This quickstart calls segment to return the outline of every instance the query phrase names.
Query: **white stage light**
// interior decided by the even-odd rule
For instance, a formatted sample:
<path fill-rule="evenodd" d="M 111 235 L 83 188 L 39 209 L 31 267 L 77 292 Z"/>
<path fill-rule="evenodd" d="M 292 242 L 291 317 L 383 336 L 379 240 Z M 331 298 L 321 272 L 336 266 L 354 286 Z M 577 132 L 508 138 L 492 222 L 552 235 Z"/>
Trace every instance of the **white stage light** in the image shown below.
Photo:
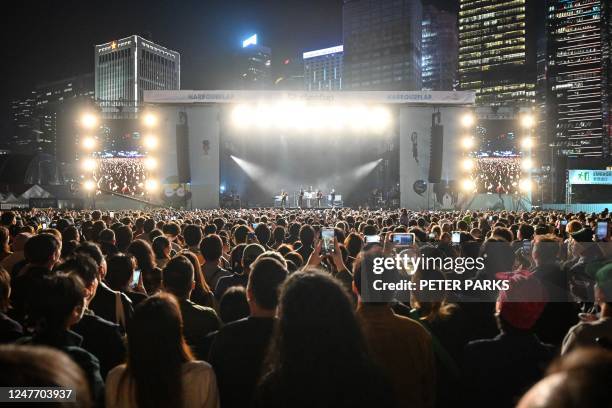
<path fill-rule="evenodd" d="M 91 172 L 92 171 L 97 167 L 97 161 L 91 158 L 85 158 L 82 162 L 82 169 L 85 171 Z"/>
<path fill-rule="evenodd" d="M 155 150 L 158 146 L 159 142 L 157 138 L 153 135 L 146 135 L 143 139 L 143 146 L 149 150 Z"/>
<path fill-rule="evenodd" d="M 92 150 L 95 148 L 96 144 L 96 140 L 92 137 L 88 136 L 89 137 L 85 137 L 82 142 L 82 147 L 87 150 Z"/>
<path fill-rule="evenodd" d="M 88 112 L 83 114 L 80 121 L 82 126 L 86 129 L 93 129 L 98 123 L 98 119 L 96 115 Z"/>
<path fill-rule="evenodd" d="M 158 163 L 156 159 L 153 157 L 147 157 L 144 161 L 145 168 L 148 170 L 153 170 L 156 168 L 157 168 Z"/>
<path fill-rule="evenodd" d="M 531 180 L 527 179 L 523 179 L 519 181 L 519 189 L 523 192 L 527 192 L 531 191 L 532 187 L 532 183 Z"/>
<path fill-rule="evenodd" d="M 522 169 L 525 170 L 529 170 L 533 168 L 533 160 L 530 158 L 524 158 L 521 163 Z"/>
<path fill-rule="evenodd" d="M 388 128 L 390 124 L 391 120 L 389 111 L 382 107 L 376 107 L 370 110 L 370 128 L 375 131 L 382 131 Z"/>
<path fill-rule="evenodd" d="M 466 171 L 471 171 L 474 167 L 474 162 L 472 159 L 468 158 L 467 158 L 462 161 L 462 169 Z"/>
<path fill-rule="evenodd" d="M 232 114 L 232 121 L 235 126 L 241 128 L 246 128 L 251 124 L 253 115 L 252 108 L 245 105 L 238 105 L 233 109 Z"/>
<path fill-rule="evenodd" d="M 461 118 L 461 125 L 466 128 L 469 128 L 473 126 L 475 122 L 475 118 L 473 114 L 471 113 L 465 113 Z"/>
<path fill-rule="evenodd" d="M 461 147 L 462 145 L 463 149 L 468 150 L 472 149 L 475 145 L 475 142 L 473 138 L 469 136 L 465 136 L 461 141 Z"/>
<path fill-rule="evenodd" d="M 151 128 L 155 127 L 157 124 L 158 120 L 157 116 L 152 113 L 146 113 L 143 118 L 143 122 L 146 127 Z"/>
<path fill-rule="evenodd" d="M 96 184 L 93 180 L 89 179 L 83 182 L 83 188 L 87 191 L 91 191 L 95 189 Z"/>
<path fill-rule="evenodd" d="M 525 137 L 521 142 L 521 147 L 524 149 L 530 149 L 534 146 L 534 142 L 532 138 L 528 137 Z"/>
<path fill-rule="evenodd" d="M 148 179 L 147 181 L 146 179 L 145 186 L 146 190 L 150 192 L 156 191 L 159 187 L 159 183 L 157 180 L 153 179 Z"/>
<path fill-rule="evenodd" d="M 535 124 L 535 119 L 533 115 L 531 114 L 524 114 L 521 119 L 521 124 L 524 129 L 533 128 Z"/>
<path fill-rule="evenodd" d="M 462 189 L 466 192 L 473 192 L 475 188 L 475 184 L 473 180 L 469 179 L 464 179 L 461 184 Z"/>

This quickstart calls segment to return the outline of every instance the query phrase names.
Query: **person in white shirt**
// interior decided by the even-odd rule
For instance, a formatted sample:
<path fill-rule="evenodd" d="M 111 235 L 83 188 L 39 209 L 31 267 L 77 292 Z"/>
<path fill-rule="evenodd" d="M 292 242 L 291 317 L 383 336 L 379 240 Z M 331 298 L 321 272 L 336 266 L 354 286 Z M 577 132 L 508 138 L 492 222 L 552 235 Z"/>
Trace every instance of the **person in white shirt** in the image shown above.
<path fill-rule="evenodd" d="M 182 336 L 182 319 L 178 303 L 172 295 L 163 293 L 144 300 L 135 311 L 128 336 L 128 351 L 127 364 L 119 365 L 109 372 L 106 382 L 106 407 L 128 408 L 137 407 L 150 407 L 219 408 L 218 390 L 214 371 L 208 363 L 194 360 L 190 349 Z"/>

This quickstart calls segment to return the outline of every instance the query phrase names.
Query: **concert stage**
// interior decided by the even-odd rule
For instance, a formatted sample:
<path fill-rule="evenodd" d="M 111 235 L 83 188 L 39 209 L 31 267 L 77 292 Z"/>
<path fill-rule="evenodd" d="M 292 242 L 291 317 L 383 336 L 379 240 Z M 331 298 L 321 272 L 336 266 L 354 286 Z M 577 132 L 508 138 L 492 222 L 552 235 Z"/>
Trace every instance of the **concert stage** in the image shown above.
<path fill-rule="evenodd" d="M 159 167 L 161 183 L 170 190 L 186 182 L 192 208 L 218 208 L 227 197 L 237 197 L 241 207 L 278 207 L 278 197 L 286 191 L 288 208 L 298 208 L 300 192 L 321 193 L 327 200 L 334 190 L 341 198 L 340 206 L 380 208 L 385 207 L 402 207 L 424 209 L 449 205 L 456 207 L 469 200 L 454 188 L 461 176 L 459 140 L 464 137 L 460 119 L 473 108 L 474 94 L 470 92 L 320 92 L 242 91 L 144 91 L 147 108 L 159 115 Z M 318 208 L 331 208 L 323 202 Z"/>

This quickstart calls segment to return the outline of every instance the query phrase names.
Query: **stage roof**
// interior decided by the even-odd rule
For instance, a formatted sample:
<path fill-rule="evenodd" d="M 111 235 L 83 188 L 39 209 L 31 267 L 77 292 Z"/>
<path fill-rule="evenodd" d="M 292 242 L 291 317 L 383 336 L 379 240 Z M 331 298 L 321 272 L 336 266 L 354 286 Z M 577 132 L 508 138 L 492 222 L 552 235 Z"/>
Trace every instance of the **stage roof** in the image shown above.
<path fill-rule="evenodd" d="M 176 90 L 172 91 L 150 90 L 144 92 L 144 103 L 159 104 L 226 104 L 264 102 L 277 102 L 286 101 L 290 102 L 333 103 L 394 104 L 427 105 L 451 105 L 470 106 L 475 104 L 475 93 L 468 91 L 360 91 L 318 92 L 300 91 L 296 92 L 286 91 L 260 91 L 238 90 Z"/>

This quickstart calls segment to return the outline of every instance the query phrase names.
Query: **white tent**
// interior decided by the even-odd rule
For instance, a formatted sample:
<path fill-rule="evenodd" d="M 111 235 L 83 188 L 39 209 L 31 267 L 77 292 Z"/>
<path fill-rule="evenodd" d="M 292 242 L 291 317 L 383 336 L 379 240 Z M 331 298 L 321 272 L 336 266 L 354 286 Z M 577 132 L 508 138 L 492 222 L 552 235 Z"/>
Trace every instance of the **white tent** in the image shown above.
<path fill-rule="evenodd" d="M 33 185 L 33 186 L 22 194 L 21 194 L 20 198 L 27 200 L 31 198 L 46 198 L 51 197 L 51 194 L 38 185 Z"/>

